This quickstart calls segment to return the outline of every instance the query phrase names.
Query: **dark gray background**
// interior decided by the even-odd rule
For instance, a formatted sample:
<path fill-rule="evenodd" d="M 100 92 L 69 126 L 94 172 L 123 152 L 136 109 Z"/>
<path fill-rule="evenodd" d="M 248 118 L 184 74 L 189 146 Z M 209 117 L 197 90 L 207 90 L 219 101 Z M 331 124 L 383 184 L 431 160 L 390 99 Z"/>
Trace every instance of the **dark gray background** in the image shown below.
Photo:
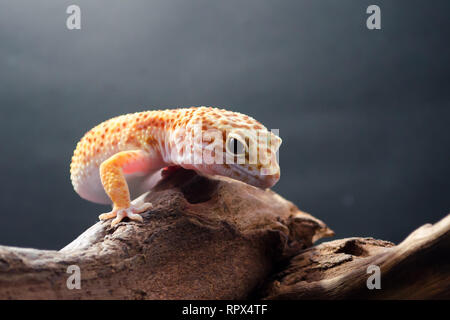
<path fill-rule="evenodd" d="M 115 115 L 155 108 L 200 105 L 220 106 L 252 115 L 270 128 L 278 128 L 284 141 L 280 151 L 281 179 L 274 189 L 300 207 L 328 223 L 339 236 L 372 236 L 398 242 L 419 225 L 440 219 L 449 212 L 450 170 L 449 162 L 450 74 L 450 1 L 379 1 L 257 0 L 49 1 L 10 1 L 0 2 L 0 244 L 59 249 L 95 222 L 98 214 L 109 208 L 84 201 L 72 190 L 69 175 L 69 164 L 76 142 L 92 126 Z M 370 31 L 365 27 L 366 7 L 377 3 L 382 9 L 382 31 Z M 80 4 L 82 12 L 82 31 L 66 30 L 66 7 L 71 4 Z"/>

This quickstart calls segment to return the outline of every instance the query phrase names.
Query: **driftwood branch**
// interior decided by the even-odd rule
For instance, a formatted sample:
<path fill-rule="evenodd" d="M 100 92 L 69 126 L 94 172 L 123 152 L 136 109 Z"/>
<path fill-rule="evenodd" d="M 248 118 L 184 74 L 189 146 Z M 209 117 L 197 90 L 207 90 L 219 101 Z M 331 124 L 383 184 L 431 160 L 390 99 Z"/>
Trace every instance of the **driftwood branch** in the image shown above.
<path fill-rule="evenodd" d="M 300 211 L 292 204 L 271 191 L 260 190 L 242 183 L 225 179 L 212 180 L 196 175 L 193 171 L 179 170 L 164 179 L 148 195 L 142 195 L 155 206 L 149 213 L 143 215 L 144 223 L 125 221 L 112 228 L 109 221 L 97 223 L 60 251 L 35 250 L 0 246 L 0 299 L 32 299 L 30 298 L 61 299 L 234 299 L 247 297 L 271 272 L 274 262 L 303 248 L 311 246 L 314 240 L 333 233 L 320 220 Z M 81 271 L 81 289 L 68 290 L 66 283 L 68 276 L 67 268 L 71 265 L 78 265 Z"/>
<path fill-rule="evenodd" d="M 442 299 L 450 299 L 450 214 L 435 225 L 425 225 L 415 231 L 397 246 L 390 242 L 368 238 L 349 238 L 324 243 L 304 250 L 291 259 L 287 267 L 273 277 L 266 285 L 264 292 L 264 298 L 269 299 Z M 380 277 L 381 289 L 368 290 L 367 281 L 372 272 L 369 266 L 378 266 L 380 270 Z"/>
<path fill-rule="evenodd" d="M 143 215 L 144 223 L 137 223 L 125 220 L 112 229 L 109 222 L 98 222 L 60 251 L 28 249 L 0 246 L 0 299 L 229 299 L 264 298 L 268 299 L 339 298 L 434 298 L 449 297 L 450 278 L 449 245 L 450 216 L 433 226 L 427 225 L 417 230 L 397 247 L 386 241 L 358 238 L 338 240 L 312 247 L 316 240 L 334 234 L 323 222 L 299 210 L 295 205 L 269 190 L 264 191 L 239 182 L 223 178 L 213 179 L 198 176 L 193 171 L 179 170 L 167 176 L 144 197 L 155 205 L 151 211 Z M 366 286 L 367 268 L 371 263 L 380 266 L 382 275 L 382 290 L 368 290 Z M 81 289 L 67 288 L 68 268 L 76 264 L 81 270 Z"/>

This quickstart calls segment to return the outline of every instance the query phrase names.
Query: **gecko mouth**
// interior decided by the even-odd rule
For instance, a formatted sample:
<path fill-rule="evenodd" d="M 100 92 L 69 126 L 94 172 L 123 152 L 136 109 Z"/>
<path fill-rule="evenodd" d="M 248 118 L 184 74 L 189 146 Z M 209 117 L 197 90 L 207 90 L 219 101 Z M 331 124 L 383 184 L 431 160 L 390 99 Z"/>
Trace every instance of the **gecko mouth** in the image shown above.
<path fill-rule="evenodd" d="M 263 188 L 266 186 L 264 175 L 257 174 L 259 175 L 255 176 L 257 175 L 251 173 L 247 170 L 238 165 L 234 165 L 232 166 L 232 170 L 239 173 L 241 175 L 237 179 L 245 182 L 251 185 L 256 187 Z"/>

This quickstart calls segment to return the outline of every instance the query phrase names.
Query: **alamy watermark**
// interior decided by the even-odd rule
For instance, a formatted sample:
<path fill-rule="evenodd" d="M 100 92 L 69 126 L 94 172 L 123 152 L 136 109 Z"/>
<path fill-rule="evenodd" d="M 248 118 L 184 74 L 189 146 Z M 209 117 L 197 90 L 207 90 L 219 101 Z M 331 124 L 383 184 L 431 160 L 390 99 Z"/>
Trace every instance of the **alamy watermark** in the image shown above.
<path fill-rule="evenodd" d="M 371 274 L 368 278 L 366 282 L 367 288 L 370 290 L 377 289 L 381 289 L 381 271 L 379 266 L 375 265 L 369 265 L 367 268 L 367 274 Z"/>
<path fill-rule="evenodd" d="M 69 15 L 66 20 L 66 25 L 67 29 L 72 30 L 80 30 L 81 28 L 81 10 L 79 6 L 77 5 L 71 5 L 67 7 L 66 12 Z"/>
<path fill-rule="evenodd" d="M 77 265 L 69 265 L 66 271 L 68 274 L 72 274 L 67 278 L 66 285 L 69 290 L 77 289 L 81 289 L 81 271 L 79 266 Z"/>
<path fill-rule="evenodd" d="M 200 165 L 201 164 L 239 164 L 254 165 L 261 175 L 270 175 L 275 174 L 278 170 L 279 152 L 278 152 L 281 142 L 281 138 L 279 138 L 279 129 L 273 129 L 269 131 L 264 129 L 257 130 L 240 128 L 231 128 L 228 130 L 209 128 L 205 129 L 200 121 L 200 123 L 187 127 L 177 127 L 172 133 L 172 138 L 176 143 L 169 146 L 171 142 L 166 139 L 164 149 L 169 151 L 171 159 L 176 159 L 184 164 Z"/>
<path fill-rule="evenodd" d="M 81 30 L 81 8 L 77 5 L 71 5 L 67 7 L 66 12 L 69 15 L 66 20 L 66 25 L 67 29 L 72 30 Z M 377 5 L 371 5 L 366 8 L 366 13 L 371 15 L 366 19 L 366 25 L 369 30 L 381 30 L 381 8 Z"/>
<path fill-rule="evenodd" d="M 366 25 L 369 30 L 380 30 L 381 28 L 381 10 L 379 6 L 375 5 L 371 5 L 367 7 L 366 13 L 371 15 L 367 18 L 366 23 Z"/>

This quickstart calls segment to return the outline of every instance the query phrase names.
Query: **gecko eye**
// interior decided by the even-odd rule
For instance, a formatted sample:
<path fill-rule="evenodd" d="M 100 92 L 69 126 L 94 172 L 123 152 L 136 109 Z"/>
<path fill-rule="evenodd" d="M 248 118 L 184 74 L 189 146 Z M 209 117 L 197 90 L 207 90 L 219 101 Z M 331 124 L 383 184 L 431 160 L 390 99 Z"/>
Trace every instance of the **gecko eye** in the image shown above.
<path fill-rule="evenodd" d="M 229 152 L 235 155 L 241 155 L 245 154 L 247 148 L 246 147 L 242 142 L 237 139 L 233 137 L 230 137 L 228 141 L 227 148 Z"/>

